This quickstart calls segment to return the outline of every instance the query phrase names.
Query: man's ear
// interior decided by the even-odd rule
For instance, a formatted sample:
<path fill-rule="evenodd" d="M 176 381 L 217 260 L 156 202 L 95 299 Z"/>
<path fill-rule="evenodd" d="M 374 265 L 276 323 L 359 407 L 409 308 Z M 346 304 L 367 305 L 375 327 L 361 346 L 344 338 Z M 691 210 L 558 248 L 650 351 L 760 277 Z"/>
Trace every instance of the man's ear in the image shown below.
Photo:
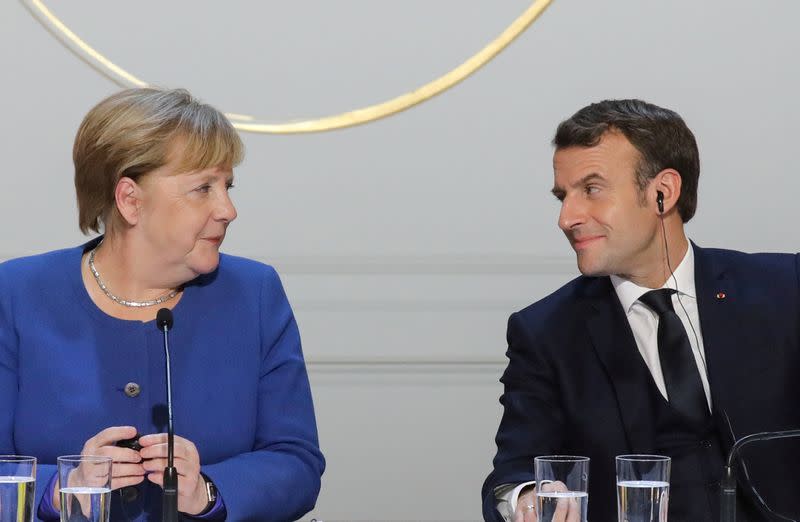
<path fill-rule="evenodd" d="M 141 208 L 141 201 L 142 189 L 134 180 L 128 177 L 122 177 L 117 183 L 114 194 L 116 207 L 123 221 L 129 225 L 135 225 L 139 220 Z"/>
<path fill-rule="evenodd" d="M 658 173 L 650 184 L 649 191 L 653 194 L 648 194 L 649 198 L 657 212 L 661 214 L 667 214 L 675 207 L 680 196 L 682 180 L 680 174 L 674 169 L 665 169 Z M 659 191 L 663 196 L 663 212 L 659 212 L 656 202 L 659 197 Z"/>

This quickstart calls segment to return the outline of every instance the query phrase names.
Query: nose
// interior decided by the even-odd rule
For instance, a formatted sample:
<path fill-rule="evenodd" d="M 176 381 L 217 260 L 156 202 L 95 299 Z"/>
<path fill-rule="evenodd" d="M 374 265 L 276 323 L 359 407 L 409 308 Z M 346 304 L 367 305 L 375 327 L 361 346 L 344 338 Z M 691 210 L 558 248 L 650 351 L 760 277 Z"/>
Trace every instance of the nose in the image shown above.
<path fill-rule="evenodd" d="M 581 203 L 580 199 L 572 198 L 570 196 L 566 196 L 562 202 L 558 222 L 559 227 L 562 231 L 567 232 L 585 223 L 586 219 L 585 206 Z"/>
<path fill-rule="evenodd" d="M 234 205 L 227 191 L 223 192 L 220 200 L 217 205 L 215 218 L 220 221 L 224 221 L 229 223 L 235 219 L 238 215 Z"/>

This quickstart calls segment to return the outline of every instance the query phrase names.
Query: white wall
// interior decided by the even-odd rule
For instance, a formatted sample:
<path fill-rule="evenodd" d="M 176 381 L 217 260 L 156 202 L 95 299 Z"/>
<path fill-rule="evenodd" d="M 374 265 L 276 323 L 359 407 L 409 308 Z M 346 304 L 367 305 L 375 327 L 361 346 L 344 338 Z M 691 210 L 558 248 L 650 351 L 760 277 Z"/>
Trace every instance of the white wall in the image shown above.
<path fill-rule="evenodd" d="M 479 488 L 493 457 L 507 315 L 555 289 L 576 273 L 571 251 L 555 227 L 557 206 L 549 191 L 552 183 L 550 138 L 557 123 L 587 103 L 608 97 L 639 97 L 679 111 L 697 135 L 702 161 L 699 210 L 688 231 L 699 244 L 751 250 L 797 250 L 797 163 L 800 78 L 797 64 L 799 3 L 775 0 L 762 2 L 618 0 L 614 2 L 558 0 L 524 36 L 474 77 L 442 96 L 388 120 L 333 133 L 299 136 L 244 135 L 249 157 L 237 172 L 239 220 L 231 228 L 225 250 L 275 263 L 282 275 L 300 323 L 315 396 L 322 445 L 329 463 L 315 516 L 329 520 L 475 520 L 480 518 Z M 277 121 L 336 113 L 388 99 L 440 75 L 487 43 L 530 4 L 526 1 L 439 0 L 304 2 L 118 2 L 50 0 L 47 5 L 80 35 L 126 69 L 156 84 L 185 88 L 225 111 L 251 113 Z M 117 87 L 67 52 L 17 1 L 0 2 L 0 151 L 3 157 L 0 211 L 4 237 L 0 259 L 78 244 L 70 148 L 75 131 L 86 110 Z"/>

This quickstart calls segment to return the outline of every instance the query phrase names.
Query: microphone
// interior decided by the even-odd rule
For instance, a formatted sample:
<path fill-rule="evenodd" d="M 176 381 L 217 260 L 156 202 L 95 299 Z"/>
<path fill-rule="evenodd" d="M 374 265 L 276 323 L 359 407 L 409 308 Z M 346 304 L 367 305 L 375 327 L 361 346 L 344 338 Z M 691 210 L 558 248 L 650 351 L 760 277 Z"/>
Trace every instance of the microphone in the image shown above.
<path fill-rule="evenodd" d="M 736 441 L 730 450 L 724 470 L 724 474 L 721 484 L 721 522 L 736 522 L 736 493 L 737 483 L 732 464 L 742 447 L 753 442 L 800 437 L 800 430 L 787 430 L 783 431 L 762 432 L 745 436 Z M 769 516 L 788 521 L 797 522 L 792 519 L 774 512 L 764 501 L 750 481 L 746 468 L 742 462 L 746 481 L 758 501 L 760 509 Z"/>
<path fill-rule="evenodd" d="M 174 464 L 174 437 L 173 416 L 171 392 L 171 376 L 168 331 L 173 327 L 173 313 L 167 308 L 162 308 L 157 311 L 156 324 L 159 330 L 163 332 L 166 369 L 166 379 L 168 422 L 168 459 L 167 466 L 164 471 L 162 514 L 162 522 L 178 522 L 177 496 L 178 492 L 178 474 Z"/>

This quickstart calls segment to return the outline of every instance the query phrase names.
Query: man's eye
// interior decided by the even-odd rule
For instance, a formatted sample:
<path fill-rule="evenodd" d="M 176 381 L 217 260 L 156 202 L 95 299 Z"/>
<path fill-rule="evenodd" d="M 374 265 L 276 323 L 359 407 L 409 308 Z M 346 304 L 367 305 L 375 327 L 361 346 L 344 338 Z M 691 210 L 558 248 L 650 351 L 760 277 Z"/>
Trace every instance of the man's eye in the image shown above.
<path fill-rule="evenodd" d="M 585 187 L 585 192 L 588 194 L 594 194 L 598 192 L 599 191 L 599 187 L 595 185 L 589 185 Z"/>

